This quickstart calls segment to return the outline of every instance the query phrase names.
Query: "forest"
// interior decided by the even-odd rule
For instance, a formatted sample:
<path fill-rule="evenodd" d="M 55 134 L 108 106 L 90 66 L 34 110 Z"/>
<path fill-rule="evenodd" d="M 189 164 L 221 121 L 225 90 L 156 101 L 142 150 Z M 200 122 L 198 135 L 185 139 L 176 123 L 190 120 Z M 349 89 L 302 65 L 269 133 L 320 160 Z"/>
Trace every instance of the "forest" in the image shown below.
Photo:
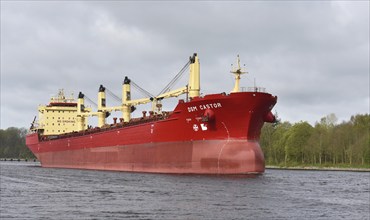
<path fill-rule="evenodd" d="M 351 117 L 349 121 L 344 121 L 338 124 L 335 114 L 331 114 L 322 118 L 313 126 L 304 121 L 292 124 L 286 121 L 273 124 L 265 123 L 262 129 L 260 143 L 265 156 L 266 165 L 283 166 L 323 166 L 346 167 L 359 167 L 370 168 L 370 114 L 358 114 Z M 0 158 L 27 159 L 31 159 L 35 158 L 31 151 L 25 146 L 25 138 L 27 131 L 25 128 L 17 128 L 11 127 L 5 130 L 0 129 Z"/>
<path fill-rule="evenodd" d="M 338 124 L 336 114 L 330 114 L 322 119 L 313 126 L 304 121 L 292 124 L 288 122 L 282 122 L 275 124 L 265 124 L 261 132 L 260 144 L 265 156 L 266 165 L 285 166 L 323 166 L 346 167 L 359 167 L 370 168 L 370 118 L 369 114 L 358 114 L 351 117 L 349 121 L 344 121 Z"/>
<path fill-rule="evenodd" d="M 25 142 L 25 138 L 27 133 L 27 129 L 23 128 L 8 127 L 6 130 L 0 129 L 0 158 L 23 159 L 34 159 L 35 157 L 30 150 L 26 147 Z"/>

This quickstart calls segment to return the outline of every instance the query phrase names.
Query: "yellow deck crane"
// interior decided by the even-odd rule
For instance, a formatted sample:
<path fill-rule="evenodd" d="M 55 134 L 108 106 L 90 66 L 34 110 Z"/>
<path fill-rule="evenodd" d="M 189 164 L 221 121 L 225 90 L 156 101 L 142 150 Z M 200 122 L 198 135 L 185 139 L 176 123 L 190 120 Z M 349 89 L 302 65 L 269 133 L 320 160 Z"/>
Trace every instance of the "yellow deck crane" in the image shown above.
<path fill-rule="evenodd" d="M 105 88 L 101 85 L 99 89 L 98 98 L 98 108 L 97 112 L 83 112 L 81 107 L 78 111 L 78 124 L 77 126 L 78 130 L 83 130 L 84 118 L 90 116 L 98 116 L 98 127 L 102 127 L 106 124 L 105 120 L 109 113 L 113 111 L 122 111 L 122 117 L 124 122 L 128 122 L 131 120 L 131 116 L 132 108 L 138 105 L 144 104 L 152 102 L 152 110 L 158 114 L 162 113 L 161 112 L 160 105 L 157 104 L 160 100 L 168 98 L 177 97 L 183 94 L 188 93 L 188 97 L 191 99 L 200 95 L 200 65 L 198 57 L 195 52 L 191 58 L 190 56 L 189 62 L 190 66 L 189 81 L 188 85 L 184 87 L 170 91 L 164 92 L 160 94 L 155 97 L 146 98 L 131 100 L 131 80 L 126 76 L 122 85 L 122 105 L 118 106 L 106 107 L 106 99 Z M 80 95 L 78 101 L 78 106 L 83 106 L 84 100 L 83 101 L 84 96 Z"/>

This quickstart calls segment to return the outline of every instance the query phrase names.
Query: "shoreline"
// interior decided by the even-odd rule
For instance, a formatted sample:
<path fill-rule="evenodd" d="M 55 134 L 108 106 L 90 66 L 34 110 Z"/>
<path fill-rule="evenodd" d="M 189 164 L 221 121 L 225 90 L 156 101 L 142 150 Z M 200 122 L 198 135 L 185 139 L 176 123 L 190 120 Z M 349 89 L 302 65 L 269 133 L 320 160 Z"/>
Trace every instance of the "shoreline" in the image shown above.
<path fill-rule="evenodd" d="M 267 171 L 268 169 L 275 170 L 294 170 L 321 171 L 342 171 L 361 172 L 370 172 L 370 168 L 360 168 L 350 167 L 346 168 L 338 167 L 325 167 L 305 166 L 300 166 L 286 167 L 280 166 L 266 165 L 265 168 Z M 9 158 L 0 158 L 0 161 L 9 162 L 40 162 L 36 159 L 27 159 Z"/>
<path fill-rule="evenodd" d="M 40 162 L 36 159 L 28 159 L 12 158 L 0 158 L 0 161 L 9 162 Z"/>
<path fill-rule="evenodd" d="M 349 168 L 333 167 L 320 167 L 310 166 L 306 166 L 298 167 L 300 166 L 290 167 L 283 167 L 277 166 L 265 165 L 266 169 L 285 170 L 298 170 L 317 171 L 342 171 L 361 172 L 370 172 L 370 168 L 353 168 L 347 167 Z"/>

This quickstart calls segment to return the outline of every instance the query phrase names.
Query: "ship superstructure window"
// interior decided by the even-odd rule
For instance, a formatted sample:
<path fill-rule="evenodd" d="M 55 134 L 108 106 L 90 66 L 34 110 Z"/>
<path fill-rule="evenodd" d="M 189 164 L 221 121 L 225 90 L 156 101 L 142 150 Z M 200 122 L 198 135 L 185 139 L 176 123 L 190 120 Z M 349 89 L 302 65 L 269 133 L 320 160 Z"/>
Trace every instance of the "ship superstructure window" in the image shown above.
<path fill-rule="evenodd" d="M 77 129 L 75 127 L 79 122 L 76 121 L 77 117 L 77 102 L 76 106 L 72 105 L 63 105 L 57 100 L 52 99 L 51 104 L 43 106 L 41 104 L 39 107 L 39 124 L 43 127 L 45 135 L 57 135 L 63 133 L 70 132 Z M 86 129 L 85 122 L 81 129 Z"/>

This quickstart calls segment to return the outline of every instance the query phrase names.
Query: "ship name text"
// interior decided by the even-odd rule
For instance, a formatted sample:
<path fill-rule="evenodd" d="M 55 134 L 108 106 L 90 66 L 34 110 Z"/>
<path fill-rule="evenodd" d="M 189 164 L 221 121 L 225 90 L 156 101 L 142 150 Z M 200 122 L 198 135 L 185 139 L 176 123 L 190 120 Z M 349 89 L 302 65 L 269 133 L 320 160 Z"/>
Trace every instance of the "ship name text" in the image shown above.
<path fill-rule="evenodd" d="M 75 123 L 75 121 L 73 120 L 57 120 L 58 123 Z"/>
<path fill-rule="evenodd" d="M 199 110 L 214 109 L 218 108 L 222 108 L 222 107 L 221 103 L 217 102 L 218 103 L 203 104 L 196 106 L 189 106 L 188 108 L 188 112 L 194 112 Z"/>

